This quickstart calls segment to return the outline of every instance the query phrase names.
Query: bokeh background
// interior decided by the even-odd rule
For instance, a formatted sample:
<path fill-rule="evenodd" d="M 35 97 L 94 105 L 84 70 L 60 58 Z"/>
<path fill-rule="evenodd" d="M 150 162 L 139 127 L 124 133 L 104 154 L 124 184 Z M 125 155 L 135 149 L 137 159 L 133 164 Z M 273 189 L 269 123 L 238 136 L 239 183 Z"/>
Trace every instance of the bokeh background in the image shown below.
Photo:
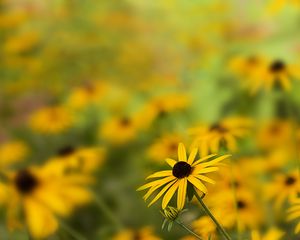
<path fill-rule="evenodd" d="M 132 0 L 89 1 L 63 0 L 42 1 L 36 0 L 3 0 L 0 4 L 0 154 L 1 177 L 0 194 L 1 211 L 0 238 L 17 240 L 26 239 L 121 239 L 128 240 L 182 239 L 189 234 L 176 225 L 170 232 L 161 229 L 163 218 L 159 212 L 159 203 L 149 209 L 136 189 L 143 184 L 147 175 L 157 170 L 166 169 L 165 157 L 176 158 L 178 142 L 183 142 L 188 146 L 196 142 L 193 127 L 204 126 L 210 131 L 216 131 L 215 124 L 232 117 L 241 118 L 236 125 L 248 118 L 247 133 L 238 137 L 234 143 L 220 146 L 219 153 L 232 153 L 232 158 L 220 172 L 210 198 L 208 193 L 206 203 L 224 220 L 224 224 L 234 239 L 272 240 L 281 239 L 298 239 L 294 231 L 298 219 L 288 220 L 288 210 L 297 200 L 299 181 L 300 62 L 300 3 L 296 1 L 260 1 L 162 0 L 158 1 Z M 219 239 L 209 220 L 203 218 L 203 212 L 197 204 L 191 204 L 182 219 L 205 239 Z M 48 232 L 46 215 L 38 216 L 40 205 L 34 205 L 28 211 L 27 198 L 37 199 L 33 193 L 37 188 L 44 197 L 42 207 L 50 210 L 59 225 Z M 241 195 L 251 202 L 249 209 L 230 208 L 226 201 L 232 200 L 234 204 L 238 203 L 232 183 L 239 181 L 235 188 L 243 187 Z M 82 180 L 68 180 L 72 186 L 61 184 L 73 174 Z M 27 170 L 38 171 L 33 179 Z M 73 206 L 67 213 L 61 210 Z M 278 237 L 278 232 L 283 232 L 285 237 Z M 57 173 L 62 165 L 65 171 Z M 266 236 L 271 228 L 273 235 Z M 70 189 L 69 194 L 62 193 Z"/>

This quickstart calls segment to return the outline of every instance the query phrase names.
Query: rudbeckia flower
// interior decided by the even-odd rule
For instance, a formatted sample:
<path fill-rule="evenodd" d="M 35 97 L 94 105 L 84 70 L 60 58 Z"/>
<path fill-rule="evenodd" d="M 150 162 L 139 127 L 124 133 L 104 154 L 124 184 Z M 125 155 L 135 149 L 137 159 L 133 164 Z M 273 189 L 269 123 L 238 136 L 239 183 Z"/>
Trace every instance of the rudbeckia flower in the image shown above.
<path fill-rule="evenodd" d="M 252 121 L 248 118 L 236 117 L 230 117 L 232 118 L 227 118 L 219 122 L 215 123 L 211 125 L 202 125 L 198 127 L 192 128 L 189 130 L 191 135 L 195 138 L 193 145 L 195 146 L 199 146 L 200 151 L 202 155 L 206 155 L 210 153 L 215 153 L 219 151 L 222 146 L 227 148 L 228 150 L 232 152 L 237 150 L 237 138 L 240 138 L 246 135 L 249 131 L 252 125 Z"/>
<path fill-rule="evenodd" d="M 288 210 L 288 216 L 287 220 L 290 221 L 294 220 L 298 218 L 299 220 L 300 216 L 300 198 L 295 198 L 291 201 L 292 205 Z M 298 221 L 298 222 L 295 229 L 295 234 L 296 234 L 300 233 L 300 221 Z"/>
<path fill-rule="evenodd" d="M 277 174 L 272 182 L 266 185 L 266 190 L 265 188 L 266 196 L 269 199 L 274 199 L 275 201 L 275 205 L 276 209 L 279 209 L 283 205 L 286 200 L 292 201 L 293 199 L 297 197 L 297 195 L 300 191 L 299 178 L 299 172 L 296 170 L 293 171 L 287 174 Z"/>
<path fill-rule="evenodd" d="M 7 166 L 21 161 L 25 158 L 28 153 L 29 150 L 27 145 L 23 142 L 18 140 L 14 140 L 12 141 L 8 141 L 1 144 L 0 145 L 0 167 L 2 168 Z"/>
<path fill-rule="evenodd" d="M 25 221 L 31 235 L 35 238 L 44 238 L 54 233 L 59 227 L 57 216 L 65 217 L 70 215 L 73 211 L 76 208 L 91 201 L 92 195 L 85 187 L 93 181 L 90 177 L 72 173 L 67 173 L 66 169 L 65 169 L 51 167 L 47 164 L 41 167 L 34 167 L 21 170 L 9 174 L 7 183 L 5 183 L 6 194 L 11 197 L 4 202 L 7 209 L 7 218 L 9 227 L 14 228 L 21 218 L 21 212 L 24 212 Z"/>
<path fill-rule="evenodd" d="M 115 240 L 154 240 L 162 240 L 153 233 L 153 229 L 150 227 L 144 227 L 138 230 L 126 229 L 122 231 L 115 235 L 112 239 Z"/>
<path fill-rule="evenodd" d="M 46 107 L 38 110 L 31 115 L 29 120 L 29 124 L 31 128 L 35 131 L 40 133 L 51 134 L 57 134 L 62 132 L 68 129 L 72 126 L 73 122 L 73 118 L 70 113 L 65 107 L 61 106 L 52 106 L 50 107 Z"/>
<path fill-rule="evenodd" d="M 285 233 L 276 228 L 272 228 L 268 230 L 264 235 L 260 234 L 257 230 L 253 230 L 251 233 L 251 240 L 280 240 L 284 234 Z"/>
<path fill-rule="evenodd" d="M 160 179 L 152 181 L 138 188 L 138 191 L 149 189 L 144 198 L 146 200 L 158 189 L 162 188 L 158 194 L 153 199 L 148 206 L 150 206 L 154 203 L 160 198 L 164 195 L 162 202 L 162 207 L 164 210 L 177 190 L 177 207 L 180 211 L 184 207 L 186 200 L 188 184 L 189 184 L 197 190 L 207 194 L 207 189 L 202 181 L 214 184 L 216 182 L 204 175 L 208 173 L 217 171 L 219 162 L 230 156 L 228 155 L 221 156 L 209 161 L 205 161 L 212 158 L 217 155 L 209 155 L 200 159 L 195 161 L 198 150 L 197 148 L 193 148 L 188 158 L 187 156 L 185 147 L 181 142 L 178 147 L 178 161 L 168 158 L 167 157 L 166 161 L 172 168 L 172 170 L 168 170 L 157 172 L 147 177 L 147 179 L 160 178 Z"/>

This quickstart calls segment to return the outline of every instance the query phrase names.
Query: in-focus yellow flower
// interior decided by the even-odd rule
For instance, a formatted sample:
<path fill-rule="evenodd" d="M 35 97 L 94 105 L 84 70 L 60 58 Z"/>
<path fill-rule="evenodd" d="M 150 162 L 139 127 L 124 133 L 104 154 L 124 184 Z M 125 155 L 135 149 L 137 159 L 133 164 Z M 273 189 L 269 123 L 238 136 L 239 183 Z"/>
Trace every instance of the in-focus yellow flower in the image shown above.
<path fill-rule="evenodd" d="M 121 145 L 126 143 L 132 140 L 136 137 L 138 132 L 139 126 L 137 119 L 133 117 L 114 117 L 110 119 L 109 119 L 100 126 L 99 133 L 100 137 L 109 142 L 117 145 Z"/>
<path fill-rule="evenodd" d="M 161 163 L 162 163 L 164 158 L 165 160 L 167 157 L 174 158 L 177 156 L 178 144 L 182 141 L 182 137 L 177 134 L 168 134 L 163 136 L 153 143 L 149 148 L 147 152 L 149 157 L 154 160 Z"/>
<path fill-rule="evenodd" d="M 7 166 L 18 162 L 24 160 L 24 159 L 28 153 L 29 150 L 27 145 L 24 142 L 16 140 L 14 141 L 9 141 L 1 144 L 0 147 L 0 166 L 2 169 Z"/>
<path fill-rule="evenodd" d="M 271 228 L 263 235 L 260 234 L 259 231 L 255 230 L 254 229 L 251 233 L 251 240 L 279 240 L 283 238 L 284 232 L 276 228 Z"/>
<path fill-rule="evenodd" d="M 56 106 L 52 107 L 46 107 L 38 110 L 31 115 L 29 120 L 29 124 L 31 128 L 35 131 L 40 133 L 51 134 L 56 134 L 61 133 L 71 127 L 73 123 L 73 118 L 70 113 L 65 107 L 61 106 Z"/>
<path fill-rule="evenodd" d="M 80 87 L 78 87 L 72 90 L 68 100 L 67 101 L 68 106 L 69 106 L 76 109 L 81 109 L 90 104 L 97 103 L 101 102 L 100 101 L 106 93 L 108 87 L 106 83 L 98 81 L 99 82 L 89 82 L 84 85 Z"/>
<path fill-rule="evenodd" d="M 147 200 L 154 192 L 160 188 L 162 188 L 159 192 L 150 203 L 148 206 L 150 206 L 154 203 L 160 198 L 164 195 L 162 202 L 162 208 L 165 209 L 168 205 L 171 199 L 177 190 L 177 207 L 180 211 L 184 207 L 186 200 L 188 184 L 195 188 L 194 189 L 202 192 L 207 194 L 207 189 L 202 181 L 214 184 L 216 182 L 204 175 L 206 173 L 218 171 L 218 166 L 219 162 L 230 156 L 228 155 L 221 156 L 209 161 L 204 161 L 212 158 L 217 155 L 209 155 L 195 161 L 198 150 L 197 148 L 193 148 L 188 158 L 187 156 L 185 147 L 181 142 L 178 147 L 178 161 L 168 158 L 167 157 L 166 161 L 172 168 L 172 170 L 159 171 L 147 177 L 147 179 L 160 178 L 162 179 L 155 180 L 144 185 L 139 188 L 138 191 L 142 190 L 149 189 L 145 195 L 143 200 Z"/>
<path fill-rule="evenodd" d="M 274 180 L 270 183 L 266 185 L 266 187 L 265 191 L 267 199 L 274 199 L 275 201 L 275 205 L 276 209 L 279 209 L 283 205 L 286 200 L 292 201 L 293 199 L 297 197 L 297 195 L 300 191 L 299 176 L 299 172 L 295 170 L 287 174 L 279 174 L 275 175 Z"/>
<path fill-rule="evenodd" d="M 290 221 L 294 220 L 298 218 L 299 219 L 300 217 L 300 198 L 294 198 L 296 199 L 292 199 L 291 204 L 292 202 L 292 206 L 288 209 L 288 216 L 287 220 Z M 298 234 L 300 231 L 300 222 L 298 219 L 298 222 L 295 229 L 295 234 Z"/>
<path fill-rule="evenodd" d="M 69 216 L 75 208 L 91 201 L 92 195 L 86 188 L 87 184 L 90 184 L 92 180 L 90 177 L 74 173 L 66 173 L 65 169 L 49 167 L 46 164 L 45 166 L 28 168 L 9 175 L 9 180 L 6 186 L 7 192 L 6 192 L 10 197 L 5 203 L 7 210 L 7 217 L 9 228 L 15 228 L 21 217 L 23 212 L 28 229 L 31 235 L 35 238 L 44 238 L 54 233 L 58 229 L 59 225 L 56 215 L 64 217 Z"/>
<path fill-rule="evenodd" d="M 193 145 L 199 146 L 200 151 L 201 155 L 206 155 L 210 153 L 217 153 L 222 146 L 227 148 L 228 150 L 232 152 L 237 150 L 237 138 L 240 138 L 246 135 L 249 131 L 253 121 L 247 118 L 237 117 L 230 117 L 232 118 L 227 118 L 217 123 L 210 125 L 204 125 L 190 129 L 190 134 L 195 138 Z"/>
<path fill-rule="evenodd" d="M 150 227 L 145 227 L 138 230 L 134 230 L 130 229 L 124 230 L 115 235 L 112 239 L 115 240 L 154 240 L 162 240 L 153 233 L 153 229 Z"/>

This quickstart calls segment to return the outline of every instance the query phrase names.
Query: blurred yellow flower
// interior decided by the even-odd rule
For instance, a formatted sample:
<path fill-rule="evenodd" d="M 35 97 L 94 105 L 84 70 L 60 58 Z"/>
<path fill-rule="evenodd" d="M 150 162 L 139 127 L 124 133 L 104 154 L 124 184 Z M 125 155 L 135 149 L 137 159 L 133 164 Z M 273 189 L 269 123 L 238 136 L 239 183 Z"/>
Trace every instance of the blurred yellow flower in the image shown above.
<path fill-rule="evenodd" d="M 13 140 L 15 141 L 10 141 L 0 144 L 0 166 L 2 169 L 9 166 L 7 165 L 9 165 L 22 161 L 27 155 L 29 151 L 28 147 L 23 141 Z"/>
<path fill-rule="evenodd" d="M 291 200 L 291 202 L 292 206 L 288 209 L 288 215 L 287 220 L 290 221 L 294 220 L 298 218 L 299 219 L 300 217 L 300 199 L 299 197 Z M 300 222 L 298 219 L 298 222 L 295 229 L 295 234 L 298 234 L 300 231 Z"/>
<path fill-rule="evenodd" d="M 195 232 L 205 239 L 208 239 L 209 235 L 213 239 L 217 238 L 216 233 L 217 229 L 215 224 L 211 219 L 211 218 L 207 216 L 203 216 L 198 219 L 194 221 L 193 221 L 192 225 Z M 217 218 L 220 219 L 220 217 Z"/>
<path fill-rule="evenodd" d="M 162 137 L 158 139 L 149 147 L 147 151 L 147 155 L 152 159 L 159 163 L 162 163 L 165 158 L 169 157 L 174 159 L 177 155 L 178 144 L 183 140 L 181 136 L 178 134 L 167 134 L 162 136 Z"/>
<path fill-rule="evenodd" d="M 37 45 L 40 39 L 38 33 L 33 31 L 28 31 L 30 32 L 25 32 L 15 36 L 13 36 L 6 40 L 6 41 L 3 47 L 5 52 L 10 53 L 22 53 L 30 50 Z"/>
<path fill-rule="evenodd" d="M 71 146 L 65 146 L 58 150 L 57 155 L 53 157 L 48 160 L 48 166 L 52 166 L 56 168 L 60 166 L 74 172 L 89 173 L 98 169 L 103 163 L 105 159 L 105 152 L 104 148 L 100 147 L 81 147 L 77 149 Z"/>
<path fill-rule="evenodd" d="M 195 161 L 198 150 L 197 148 L 193 148 L 188 158 L 187 156 L 185 147 L 181 142 L 178 147 L 178 161 L 168 158 L 167 157 L 166 161 L 172 168 L 172 170 L 159 171 L 147 177 L 147 179 L 158 178 L 162 178 L 148 183 L 138 188 L 138 191 L 149 189 L 145 195 L 143 200 L 147 200 L 154 192 L 160 188 L 163 188 L 153 199 L 148 206 L 150 206 L 154 203 L 160 198 L 164 195 L 162 202 L 162 208 L 165 209 L 168 205 L 171 199 L 177 190 L 177 208 L 180 210 L 184 208 L 186 200 L 188 183 L 197 190 L 207 194 L 207 187 L 201 182 L 204 181 L 213 184 L 216 182 L 206 176 L 203 174 L 218 171 L 218 167 L 219 162 L 229 157 L 229 155 L 220 156 L 210 161 L 205 161 L 212 158 L 217 155 L 209 155 L 200 159 Z"/>
<path fill-rule="evenodd" d="M 271 228 L 263 235 L 260 234 L 259 231 L 255 230 L 254 229 L 251 233 L 251 240 L 279 240 L 283 238 L 284 232 L 276 228 Z"/>
<path fill-rule="evenodd" d="M 282 174 L 280 173 L 275 175 L 273 181 L 267 184 L 265 188 L 265 192 L 267 199 L 274 199 L 275 201 L 275 208 L 278 209 L 282 207 L 286 200 L 292 201 L 293 199 L 297 197 L 297 195 L 300 191 L 299 177 L 299 173 L 297 169 L 287 174 Z"/>
<path fill-rule="evenodd" d="M 100 103 L 100 101 L 106 93 L 108 87 L 106 83 L 101 81 L 94 81 L 92 82 L 88 82 L 82 86 L 73 89 L 67 101 L 67 105 L 75 109 L 81 109 L 85 107 L 90 104 L 95 104 Z"/>
<path fill-rule="evenodd" d="M 137 240 L 135 239 L 144 240 L 162 240 L 153 233 L 153 229 L 150 227 L 144 227 L 138 230 L 127 229 L 123 230 L 117 234 L 111 239 L 114 240 Z"/>
<path fill-rule="evenodd" d="M 3 14 L 0 15 L 0 28 L 11 28 L 16 27 L 21 24 L 27 19 L 28 15 L 25 11 L 17 10 L 12 10 L 7 13 Z"/>
<path fill-rule="evenodd" d="M 230 117 L 232 118 L 227 118 L 216 123 L 211 125 L 203 125 L 189 129 L 189 133 L 195 138 L 193 145 L 195 146 L 199 146 L 201 156 L 204 156 L 210 153 L 216 153 L 223 147 L 232 152 L 237 151 L 237 138 L 243 137 L 248 134 L 253 123 L 249 118 L 237 117 Z"/>
<path fill-rule="evenodd" d="M 49 107 L 45 107 L 38 110 L 32 113 L 29 120 L 29 126 L 35 131 L 40 133 L 51 134 L 56 134 L 61 133 L 71 127 L 73 123 L 73 118 L 71 114 L 65 107 L 61 106 L 51 106 Z"/>
<path fill-rule="evenodd" d="M 139 123 L 136 118 L 130 117 L 111 117 L 113 118 L 107 120 L 102 124 L 101 125 L 99 129 L 99 136 L 110 143 L 116 144 L 117 145 L 121 145 L 126 143 L 134 139 L 137 135 L 139 127 Z"/>
<path fill-rule="evenodd" d="M 6 186 L 8 195 L 11 197 L 4 203 L 7 209 L 7 217 L 9 228 L 15 228 L 20 220 L 22 209 L 24 212 L 25 221 L 31 235 L 35 238 L 44 238 L 54 233 L 60 225 L 55 215 L 65 217 L 70 215 L 75 208 L 91 201 L 92 197 L 91 193 L 85 187 L 93 181 L 90 177 L 74 173 L 68 173 L 60 168 L 48 167 L 47 164 L 45 166 L 28 168 L 9 175 L 9 181 Z"/>

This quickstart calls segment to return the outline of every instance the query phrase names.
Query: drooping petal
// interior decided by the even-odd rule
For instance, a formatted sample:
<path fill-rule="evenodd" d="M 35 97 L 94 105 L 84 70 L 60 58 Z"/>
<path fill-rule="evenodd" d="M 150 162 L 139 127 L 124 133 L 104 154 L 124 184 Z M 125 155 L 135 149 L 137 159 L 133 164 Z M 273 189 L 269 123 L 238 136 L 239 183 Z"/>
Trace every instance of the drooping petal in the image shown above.
<path fill-rule="evenodd" d="M 187 178 L 183 178 L 179 180 L 178 192 L 177 197 L 177 207 L 179 210 L 183 209 L 183 208 L 185 204 L 186 195 L 187 189 Z"/>
<path fill-rule="evenodd" d="M 161 179 L 156 180 L 143 185 L 137 189 L 137 191 L 141 191 L 154 186 L 158 185 L 163 182 L 167 182 L 166 183 L 174 179 L 175 177 L 173 176 L 169 176 L 171 177 L 168 177 Z"/>
<path fill-rule="evenodd" d="M 177 181 L 176 183 L 172 185 L 166 193 L 162 201 L 162 208 L 165 209 L 173 196 L 175 193 L 179 185 L 179 182 L 181 181 Z"/>
<path fill-rule="evenodd" d="M 207 193 L 207 189 L 203 183 L 198 179 L 191 175 L 191 176 L 188 177 L 188 181 L 195 187 L 204 193 Z"/>
<path fill-rule="evenodd" d="M 184 161 L 186 162 L 187 160 L 186 151 L 185 147 L 183 143 L 179 143 L 178 150 L 178 157 L 179 161 Z"/>
<path fill-rule="evenodd" d="M 148 207 L 149 207 L 153 204 L 167 191 L 177 180 L 175 180 L 171 182 L 164 187 L 156 196 L 149 204 Z"/>
<path fill-rule="evenodd" d="M 165 185 L 171 181 L 166 182 L 164 181 L 162 182 L 158 185 L 156 185 L 150 188 L 147 193 L 143 196 L 143 198 L 145 201 L 150 197 L 153 192 Z M 172 179 L 175 180 L 175 177 Z"/>

